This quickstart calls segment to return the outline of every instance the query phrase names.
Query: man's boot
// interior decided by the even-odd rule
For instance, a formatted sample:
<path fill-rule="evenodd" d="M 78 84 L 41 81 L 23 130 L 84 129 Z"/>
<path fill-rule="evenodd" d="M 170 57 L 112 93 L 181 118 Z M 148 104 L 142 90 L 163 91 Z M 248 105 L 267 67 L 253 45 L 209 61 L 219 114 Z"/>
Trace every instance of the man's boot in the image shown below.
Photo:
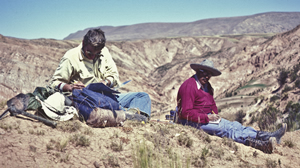
<path fill-rule="evenodd" d="M 132 108 L 130 109 L 125 112 L 126 118 L 126 120 L 131 120 L 138 121 L 142 122 L 143 121 L 146 123 L 147 122 L 149 118 L 144 115 L 141 112 L 138 108 Z"/>
<path fill-rule="evenodd" d="M 274 132 L 272 132 L 258 131 L 257 134 L 256 139 L 260 140 L 265 141 L 269 140 L 270 137 L 275 137 L 278 145 L 279 143 L 280 145 L 281 139 L 281 138 L 285 133 L 287 129 L 287 125 L 286 123 L 282 123 L 282 127 Z"/>
<path fill-rule="evenodd" d="M 255 139 L 248 137 L 246 140 L 245 145 L 250 146 L 254 148 L 258 149 L 266 153 L 272 153 L 275 148 L 276 140 L 276 138 L 275 137 L 271 137 L 269 140 L 265 141 Z"/>

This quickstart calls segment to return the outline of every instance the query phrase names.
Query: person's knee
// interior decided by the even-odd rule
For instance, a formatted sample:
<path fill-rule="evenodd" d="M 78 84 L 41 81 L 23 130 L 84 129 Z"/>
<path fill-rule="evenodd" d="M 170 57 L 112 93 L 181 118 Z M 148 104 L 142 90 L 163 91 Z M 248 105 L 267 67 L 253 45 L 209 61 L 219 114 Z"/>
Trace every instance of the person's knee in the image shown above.
<path fill-rule="evenodd" d="M 148 93 L 144 92 L 138 92 L 138 94 L 142 96 L 149 97 Z"/>
<path fill-rule="evenodd" d="M 148 93 L 144 92 L 138 92 L 139 97 L 144 97 L 142 98 L 149 99 L 150 101 L 150 97 Z"/>

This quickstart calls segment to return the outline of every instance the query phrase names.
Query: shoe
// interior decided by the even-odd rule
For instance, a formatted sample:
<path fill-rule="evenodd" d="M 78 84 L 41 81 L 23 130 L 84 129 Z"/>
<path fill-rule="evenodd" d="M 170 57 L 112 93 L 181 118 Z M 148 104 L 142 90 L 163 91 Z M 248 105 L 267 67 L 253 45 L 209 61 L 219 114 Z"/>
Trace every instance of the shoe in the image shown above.
<path fill-rule="evenodd" d="M 136 114 L 140 114 L 140 110 L 137 108 L 131 108 L 126 111 L 127 113 Z"/>
<path fill-rule="evenodd" d="M 278 145 L 279 143 L 280 145 L 281 139 L 281 138 L 285 133 L 287 129 L 287 125 L 286 123 L 282 123 L 282 127 L 274 132 L 272 132 L 258 131 L 257 134 L 256 139 L 264 141 L 268 140 L 271 137 L 275 137 Z"/>
<path fill-rule="evenodd" d="M 141 121 L 140 122 L 144 121 L 145 123 L 148 122 L 148 117 L 145 116 L 141 114 L 134 114 L 125 112 L 126 117 L 126 121 L 127 120 Z"/>
<path fill-rule="evenodd" d="M 246 140 L 245 145 L 250 146 L 254 148 L 258 149 L 266 153 L 272 153 L 275 148 L 276 142 L 276 138 L 274 137 L 270 137 L 268 141 L 257 140 L 257 139 L 252 138 L 248 137 Z"/>

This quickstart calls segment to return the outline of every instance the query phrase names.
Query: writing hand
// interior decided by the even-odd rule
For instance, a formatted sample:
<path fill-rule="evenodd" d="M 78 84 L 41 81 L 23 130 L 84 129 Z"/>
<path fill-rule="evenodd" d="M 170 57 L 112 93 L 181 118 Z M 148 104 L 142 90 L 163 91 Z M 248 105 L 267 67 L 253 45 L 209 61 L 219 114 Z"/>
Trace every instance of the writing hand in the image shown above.
<path fill-rule="evenodd" d="M 208 114 L 208 117 L 209 121 L 215 121 L 219 119 L 221 117 L 217 114 Z"/>
<path fill-rule="evenodd" d="M 111 81 L 109 80 L 102 80 L 98 83 L 102 83 L 109 87 L 110 87 L 111 83 Z"/>

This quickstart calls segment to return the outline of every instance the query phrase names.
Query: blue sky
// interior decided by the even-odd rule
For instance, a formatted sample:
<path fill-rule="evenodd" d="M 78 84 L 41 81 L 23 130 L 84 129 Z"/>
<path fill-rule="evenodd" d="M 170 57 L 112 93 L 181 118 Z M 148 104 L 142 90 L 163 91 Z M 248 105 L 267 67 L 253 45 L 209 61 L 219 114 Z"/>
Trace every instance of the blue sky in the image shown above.
<path fill-rule="evenodd" d="M 0 35 L 9 36 L 28 39 L 45 38 L 62 39 L 71 33 L 91 27 L 104 26 L 114 26 L 129 25 L 141 23 L 156 22 L 190 22 L 203 19 L 223 17 L 243 16 L 267 12 L 300 12 L 300 0 L 0 0 Z"/>

